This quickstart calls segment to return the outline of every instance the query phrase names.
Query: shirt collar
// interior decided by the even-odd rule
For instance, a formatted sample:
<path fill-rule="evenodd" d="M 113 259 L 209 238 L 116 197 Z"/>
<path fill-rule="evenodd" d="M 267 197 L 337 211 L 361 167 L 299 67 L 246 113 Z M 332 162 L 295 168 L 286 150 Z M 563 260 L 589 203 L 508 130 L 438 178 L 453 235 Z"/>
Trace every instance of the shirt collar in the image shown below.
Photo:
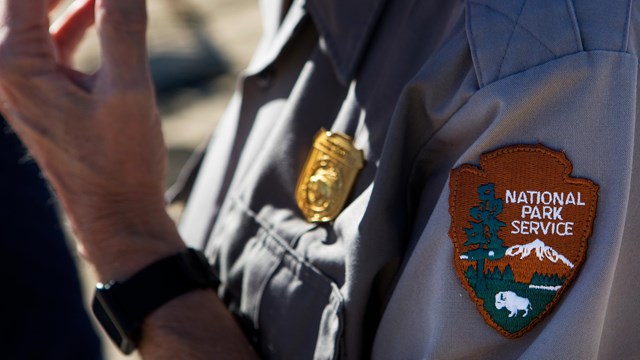
<path fill-rule="evenodd" d="M 309 13 L 320 35 L 322 43 L 332 61 L 336 74 L 341 81 L 346 84 L 353 78 L 372 34 L 377 24 L 386 0 L 306 0 L 305 7 Z"/>

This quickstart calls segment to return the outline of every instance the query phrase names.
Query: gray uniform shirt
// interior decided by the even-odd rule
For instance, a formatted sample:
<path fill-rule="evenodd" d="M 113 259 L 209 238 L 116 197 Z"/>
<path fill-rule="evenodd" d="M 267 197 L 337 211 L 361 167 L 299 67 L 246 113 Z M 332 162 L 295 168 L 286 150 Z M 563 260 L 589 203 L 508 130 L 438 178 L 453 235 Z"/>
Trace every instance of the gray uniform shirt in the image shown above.
<path fill-rule="evenodd" d="M 238 90 L 209 145 L 179 228 L 187 244 L 204 249 L 220 280 L 218 292 L 263 357 L 278 359 L 335 358 L 424 359 L 620 359 L 640 356 L 638 296 L 640 212 L 640 153 L 636 128 L 638 8 L 629 1 L 561 0 L 545 1 L 296 0 L 291 3 L 263 0 L 264 36 L 251 64 L 239 79 Z M 509 145 L 539 143 L 564 152 L 573 164 L 573 176 L 591 179 L 600 186 L 597 211 L 584 264 L 574 283 L 549 315 L 519 339 L 507 339 L 487 325 L 457 278 L 452 262 L 453 248 L 449 235 L 449 173 L 457 165 L 478 163 L 481 154 Z M 295 187 L 316 132 L 322 127 L 352 135 L 356 147 L 363 150 L 366 163 L 341 214 L 331 223 L 309 224 L 296 206 Z"/>

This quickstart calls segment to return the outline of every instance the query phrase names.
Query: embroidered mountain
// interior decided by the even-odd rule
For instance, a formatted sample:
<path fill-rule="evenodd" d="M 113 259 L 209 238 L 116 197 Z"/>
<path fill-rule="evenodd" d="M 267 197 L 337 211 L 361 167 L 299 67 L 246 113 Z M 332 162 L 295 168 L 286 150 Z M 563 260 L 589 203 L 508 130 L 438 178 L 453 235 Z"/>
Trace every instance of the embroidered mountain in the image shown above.
<path fill-rule="evenodd" d="M 506 337 L 513 338 L 521 336 L 543 319 L 566 292 L 585 259 L 587 246 L 597 208 L 598 186 L 588 179 L 571 177 L 572 165 L 565 153 L 553 150 L 541 145 L 528 145 L 524 144 L 505 147 L 480 156 L 480 166 L 465 164 L 453 170 L 450 177 L 449 208 L 451 219 L 449 234 L 454 246 L 453 264 L 462 285 L 487 323 Z"/>
<path fill-rule="evenodd" d="M 574 264 L 563 255 L 559 253 L 551 247 L 546 245 L 542 240 L 537 239 L 530 243 L 522 245 L 515 245 L 508 248 L 505 254 L 507 256 L 516 256 L 520 255 L 520 260 L 529 257 L 534 250 L 537 258 L 542 262 L 545 258 L 554 263 L 560 261 L 570 268 L 574 268 Z"/>
<path fill-rule="evenodd" d="M 575 266 L 567 257 L 538 238 L 528 243 L 521 244 L 523 237 L 512 237 L 510 246 L 506 246 L 503 236 L 512 234 L 503 229 L 508 226 L 504 220 L 505 203 L 504 198 L 496 196 L 495 184 L 488 183 L 477 186 L 476 198 L 469 202 L 469 216 L 466 226 L 462 226 L 466 240 L 462 245 L 463 251 L 459 252 L 458 258 L 464 269 L 463 275 L 470 290 L 479 301 L 484 313 L 490 317 L 491 321 L 506 331 L 508 335 L 517 333 L 531 324 L 533 319 L 542 314 L 548 305 L 565 286 L 568 277 Z"/>

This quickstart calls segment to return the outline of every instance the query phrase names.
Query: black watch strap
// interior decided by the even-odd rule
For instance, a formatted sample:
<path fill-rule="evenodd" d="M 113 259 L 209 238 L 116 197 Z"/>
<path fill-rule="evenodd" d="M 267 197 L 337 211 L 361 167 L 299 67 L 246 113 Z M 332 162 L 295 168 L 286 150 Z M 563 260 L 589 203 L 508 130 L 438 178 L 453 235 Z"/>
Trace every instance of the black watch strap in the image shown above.
<path fill-rule="evenodd" d="M 213 288 L 217 281 L 206 258 L 203 253 L 190 248 L 180 253 L 158 260 L 140 271 L 124 282 L 111 282 L 107 284 L 97 283 L 92 309 L 97 319 L 114 342 L 126 354 L 131 353 L 137 346 L 140 340 L 142 323 L 149 314 L 170 300 L 195 289 L 206 288 Z"/>

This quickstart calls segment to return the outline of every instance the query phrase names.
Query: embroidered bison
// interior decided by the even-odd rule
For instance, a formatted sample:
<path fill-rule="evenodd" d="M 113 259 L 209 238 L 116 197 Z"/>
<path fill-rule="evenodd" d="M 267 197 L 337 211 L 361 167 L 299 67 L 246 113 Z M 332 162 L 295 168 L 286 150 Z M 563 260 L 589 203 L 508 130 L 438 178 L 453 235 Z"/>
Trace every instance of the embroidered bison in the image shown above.
<path fill-rule="evenodd" d="M 532 309 L 532 307 L 529 299 L 522 297 L 518 296 L 515 292 L 511 291 L 503 291 L 495 294 L 495 307 L 499 310 L 505 308 L 510 312 L 508 317 L 513 317 L 517 315 L 519 311 L 523 309 L 524 313 L 522 317 L 526 317 L 528 315 L 528 311 Z"/>

